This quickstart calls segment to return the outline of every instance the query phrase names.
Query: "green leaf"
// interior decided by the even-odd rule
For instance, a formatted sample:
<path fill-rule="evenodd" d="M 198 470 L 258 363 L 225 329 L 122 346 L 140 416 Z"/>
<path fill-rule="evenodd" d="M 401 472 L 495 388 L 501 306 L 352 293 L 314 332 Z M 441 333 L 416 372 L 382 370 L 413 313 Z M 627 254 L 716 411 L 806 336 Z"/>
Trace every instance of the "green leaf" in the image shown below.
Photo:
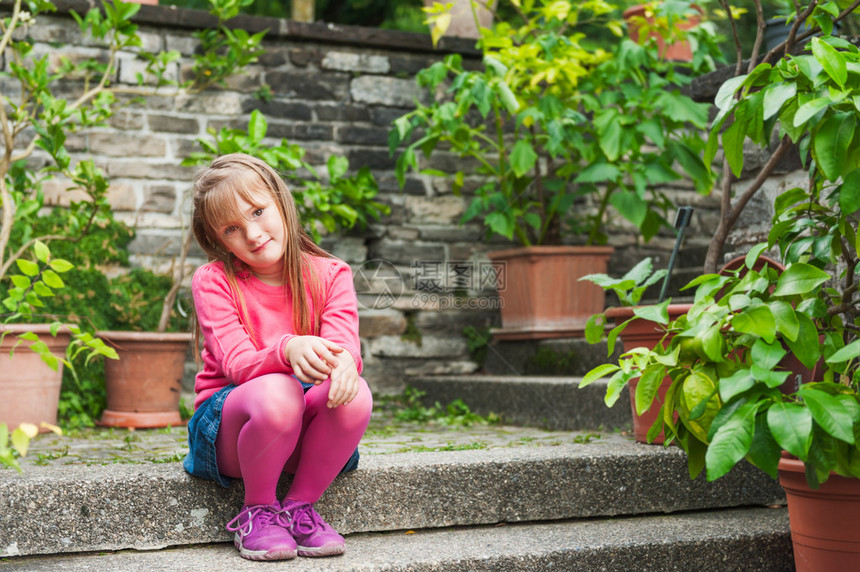
<path fill-rule="evenodd" d="M 50 251 L 47 245 L 40 241 L 36 241 L 34 245 L 34 251 L 37 259 L 43 263 L 47 263 L 50 257 Z"/>
<path fill-rule="evenodd" d="M 724 352 L 726 348 L 722 332 L 720 330 L 719 323 L 701 334 L 702 347 L 705 354 L 712 362 L 721 362 L 725 361 Z"/>
<path fill-rule="evenodd" d="M 813 54 L 830 78 L 842 88 L 844 88 L 847 77 L 847 72 L 845 58 L 834 48 L 819 38 L 813 37 L 811 42 Z"/>
<path fill-rule="evenodd" d="M 39 266 L 35 263 L 29 260 L 19 258 L 16 261 L 17 266 L 23 274 L 30 277 L 36 277 L 39 273 Z"/>
<path fill-rule="evenodd" d="M 794 116 L 794 119 L 792 125 L 795 127 L 800 127 L 806 123 L 811 118 L 830 105 L 831 101 L 828 97 L 820 97 L 807 102 L 799 107 Z"/>
<path fill-rule="evenodd" d="M 744 123 L 736 119 L 722 134 L 722 140 L 724 152 L 733 173 L 736 177 L 740 177 L 743 169 L 744 158 L 743 153 L 743 144 L 746 136 Z"/>
<path fill-rule="evenodd" d="M 714 102 L 718 109 L 723 110 L 728 109 L 733 104 L 735 92 L 742 86 L 748 75 L 744 74 L 739 76 L 734 77 L 724 82 L 716 94 Z"/>
<path fill-rule="evenodd" d="M 765 369 L 771 370 L 775 368 L 785 355 L 787 351 L 778 343 L 767 343 L 763 340 L 759 339 L 753 345 L 751 349 L 751 358 L 753 363 Z"/>
<path fill-rule="evenodd" d="M 749 451 L 752 441 L 755 423 L 755 415 L 757 411 L 757 403 L 745 403 L 724 423 L 717 430 L 708 447 L 706 454 L 707 480 L 712 481 L 728 473 Z"/>
<path fill-rule="evenodd" d="M 773 478 L 776 479 L 778 474 L 777 469 L 782 449 L 774 439 L 767 424 L 766 415 L 757 415 L 756 418 L 753 438 L 748 455 L 751 462 L 764 471 Z"/>
<path fill-rule="evenodd" d="M 63 259 L 54 259 L 49 262 L 50 268 L 55 271 L 59 273 L 63 273 L 68 271 L 74 268 L 74 265 L 67 261 Z"/>
<path fill-rule="evenodd" d="M 790 341 L 796 340 L 799 333 L 799 322 L 795 310 L 789 303 L 782 301 L 774 301 L 769 304 L 776 321 L 777 330 L 783 334 Z"/>
<path fill-rule="evenodd" d="M 510 157 L 510 162 L 515 174 L 519 177 L 523 176 L 534 168 L 538 157 L 530 143 L 525 139 L 519 139 L 513 146 Z"/>
<path fill-rule="evenodd" d="M 578 387 L 583 388 L 597 380 L 604 377 L 609 374 L 620 370 L 619 366 L 615 364 L 601 364 L 588 372 L 582 379 Z"/>
<path fill-rule="evenodd" d="M 21 427 L 19 427 L 12 431 L 10 438 L 12 446 L 18 453 L 21 457 L 26 456 L 29 447 L 30 437 Z"/>
<path fill-rule="evenodd" d="M 860 169 L 856 169 L 845 177 L 844 181 L 839 190 L 839 206 L 844 213 L 853 213 L 860 210 Z"/>
<path fill-rule="evenodd" d="M 657 305 L 652 304 L 645 306 L 634 307 L 633 312 L 637 317 L 654 322 L 657 324 L 665 325 L 669 323 L 668 306 L 671 300 L 667 300 Z"/>
<path fill-rule="evenodd" d="M 622 390 L 629 380 L 629 375 L 624 373 L 623 371 L 617 371 L 616 374 L 611 377 L 609 381 L 604 399 L 605 404 L 609 407 L 613 406 L 620 396 Z"/>
<path fill-rule="evenodd" d="M 807 294 L 829 279 L 830 275 L 823 271 L 811 265 L 804 263 L 795 263 L 788 267 L 784 273 L 779 277 L 775 291 L 773 293 L 774 296 L 787 296 L 799 294 Z"/>
<path fill-rule="evenodd" d="M 764 368 L 754 363 L 750 366 L 750 371 L 755 379 L 770 388 L 775 388 L 785 383 L 790 374 L 788 371 L 776 371 Z"/>
<path fill-rule="evenodd" d="M 776 324 L 773 315 L 768 307 L 764 305 L 760 305 L 746 310 L 739 314 L 735 315 L 732 321 L 732 325 L 737 332 L 754 334 L 762 338 L 769 343 L 774 342 L 776 331 Z"/>
<path fill-rule="evenodd" d="M 808 452 L 812 437 L 812 416 L 807 408 L 799 404 L 782 402 L 781 401 L 772 405 L 767 412 L 767 421 L 772 434 L 779 445 L 790 453 L 800 458 L 805 458 Z"/>
<path fill-rule="evenodd" d="M 829 364 L 837 364 L 860 357 L 860 339 L 856 339 L 835 352 L 825 361 Z"/>
<path fill-rule="evenodd" d="M 821 348 L 818 337 L 818 331 L 813 321 L 805 314 L 799 311 L 795 313 L 798 323 L 798 334 L 796 340 L 792 340 L 787 338 L 784 340 L 789 349 L 805 367 L 812 369 L 820 358 L 821 354 Z"/>
<path fill-rule="evenodd" d="M 720 397 L 724 401 L 728 401 L 737 395 L 753 387 L 755 383 L 755 379 L 751 374 L 749 369 L 744 368 L 736 371 L 731 375 L 726 377 L 722 377 L 718 380 Z"/>
<path fill-rule="evenodd" d="M 828 180 L 835 181 L 841 176 L 846 166 L 845 162 L 848 155 L 848 149 L 854 135 L 856 120 L 853 113 L 838 113 L 831 116 L 816 130 L 813 140 L 813 152 L 817 163 Z"/>
<path fill-rule="evenodd" d="M 24 290 L 28 289 L 31 285 L 31 280 L 24 276 L 17 274 L 9 276 L 14 286 L 19 289 Z"/>
<path fill-rule="evenodd" d="M 658 365 L 649 367 L 643 372 L 637 384 L 634 399 L 637 414 L 641 415 L 650 408 L 657 394 L 659 388 L 666 374 L 666 367 Z"/>
<path fill-rule="evenodd" d="M 809 409 L 813 419 L 821 428 L 834 437 L 850 444 L 855 444 L 853 429 L 853 419 L 851 414 L 836 397 L 815 389 L 806 386 L 800 388 L 800 393 Z"/>
<path fill-rule="evenodd" d="M 248 125 L 248 135 L 252 142 L 257 144 L 261 142 L 265 136 L 267 131 L 267 123 L 266 119 L 260 111 L 255 109 L 251 113 Z"/>
<path fill-rule="evenodd" d="M 648 204 L 640 197 L 635 193 L 622 189 L 612 194 L 610 198 L 610 202 L 615 209 L 625 218 L 638 227 L 639 227 L 645 222 L 648 211 Z"/>
<path fill-rule="evenodd" d="M 45 283 L 52 288 L 57 289 L 64 287 L 64 283 L 60 277 L 53 271 L 49 269 L 44 271 L 42 277 Z"/>
<path fill-rule="evenodd" d="M 589 344 L 596 344 L 602 339 L 605 331 L 605 326 L 606 320 L 604 314 L 595 314 L 590 317 L 587 322 L 585 328 L 584 333 L 586 340 Z"/>
<path fill-rule="evenodd" d="M 510 87 L 504 81 L 499 81 L 495 85 L 495 87 L 498 92 L 503 105 L 509 113 L 514 114 L 519 110 L 520 105 L 516 97 Z"/>
<path fill-rule="evenodd" d="M 763 100 L 764 104 L 764 110 L 763 119 L 766 120 L 772 117 L 779 112 L 785 102 L 796 95 L 797 87 L 796 83 L 778 83 L 770 86 L 765 89 Z"/>
<path fill-rule="evenodd" d="M 600 162 L 592 165 L 588 167 L 579 174 L 574 181 L 577 183 L 593 183 L 607 181 L 615 181 L 622 173 L 615 165 Z"/>

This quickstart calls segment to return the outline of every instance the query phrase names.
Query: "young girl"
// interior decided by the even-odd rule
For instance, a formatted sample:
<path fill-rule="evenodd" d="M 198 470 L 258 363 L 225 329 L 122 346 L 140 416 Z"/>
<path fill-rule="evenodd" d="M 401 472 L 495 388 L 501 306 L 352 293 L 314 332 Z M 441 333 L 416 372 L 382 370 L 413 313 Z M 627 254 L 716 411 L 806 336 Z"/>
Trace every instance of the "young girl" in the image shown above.
<path fill-rule="evenodd" d="M 344 540 L 312 507 L 339 473 L 357 467 L 357 446 L 369 422 L 372 406 L 370 390 L 362 378 L 356 296 L 349 266 L 316 246 L 301 228 L 294 201 L 285 183 L 269 165 L 249 155 L 230 154 L 216 159 L 195 178 L 192 223 L 195 236 L 212 261 L 196 270 L 191 282 L 199 334 L 203 334 L 202 369 L 195 378 L 196 411 L 188 426 L 190 451 L 183 464 L 189 473 L 228 486 L 231 478 L 242 478 L 245 488 L 244 507 L 227 526 L 242 557 L 257 561 L 343 554 Z M 284 469 L 295 476 L 284 500 L 276 499 L 276 485 Z"/>

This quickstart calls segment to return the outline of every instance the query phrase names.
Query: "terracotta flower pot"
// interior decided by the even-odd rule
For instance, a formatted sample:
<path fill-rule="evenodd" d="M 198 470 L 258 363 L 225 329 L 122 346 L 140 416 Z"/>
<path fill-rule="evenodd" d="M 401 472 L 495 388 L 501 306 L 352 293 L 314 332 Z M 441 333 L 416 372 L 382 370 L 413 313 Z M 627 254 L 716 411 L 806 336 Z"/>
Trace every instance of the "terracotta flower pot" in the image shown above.
<path fill-rule="evenodd" d="M 109 331 L 99 333 L 99 337 L 119 353 L 119 360 L 105 360 L 107 407 L 99 423 L 108 426 L 144 428 L 161 427 L 182 424 L 179 408 L 180 393 L 186 354 L 191 338 L 190 333 L 168 333 Z"/>
<path fill-rule="evenodd" d="M 660 56 L 666 60 L 687 62 L 692 61 L 693 54 L 690 43 L 686 41 L 680 41 L 667 45 L 664 38 L 654 31 L 648 35 L 656 41 Z M 628 24 L 628 34 L 631 40 L 638 43 L 640 26 L 637 20 L 644 18 L 653 25 L 653 19 L 646 17 L 646 11 L 649 5 L 636 5 L 625 10 L 622 16 Z M 677 24 L 677 28 L 681 30 L 689 30 L 699 25 L 701 18 L 697 15 L 691 15 L 688 19 Z M 702 12 L 701 8 L 694 6 L 697 11 Z"/>
<path fill-rule="evenodd" d="M 628 384 L 633 421 L 634 437 L 637 442 L 647 443 L 647 432 L 656 421 L 666 394 L 672 382 L 670 377 L 666 376 L 659 387 L 656 399 L 648 410 L 641 415 L 637 415 L 635 403 L 635 391 L 638 384 L 638 378 L 631 380 Z M 622 341 L 625 352 L 637 347 L 653 349 L 663 337 L 665 332 L 661 326 L 654 322 L 640 318 L 632 322 L 627 326 L 622 334 Z M 607 319 L 612 319 L 617 325 L 633 317 L 633 308 L 627 307 L 606 309 Z M 692 304 L 671 304 L 668 306 L 669 320 L 675 320 L 680 316 L 686 314 Z M 652 444 L 664 444 L 664 436 L 662 431 Z"/>
<path fill-rule="evenodd" d="M 613 251 L 613 247 L 533 246 L 488 253 L 489 259 L 500 265 L 498 290 L 501 302 L 502 328 L 491 331 L 496 340 L 513 340 L 582 337 L 589 317 L 604 310 L 605 294 L 602 288 L 590 282 L 578 282 L 579 277 L 593 273 L 605 273 L 609 259 Z"/>
<path fill-rule="evenodd" d="M 14 349 L 14 355 L 9 353 L 18 341 L 16 334 L 28 331 L 36 333 L 41 341 L 47 344 L 52 354 L 63 359 L 71 338 L 68 330 L 61 329 L 56 337 L 50 335 L 50 327 L 46 323 L 37 325 L 10 325 L 2 326 L 2 330 L 9 332 L 0 345 L 0 372 L 0 423 L 5 423 L 10 431 L 21 423 L 31 423 L 38 426 L 41 422 L 56 424 L 63 369 L 63 363 L 58 364 L 57 372 L 50 368 L 39 355 L 22 344 Z M 40 432 L 48 430 L 40 428 Z"/>
<path fill-rule="evenodd" d="M 800 572 L 860 570 L 860 527 L 857 522 L 860 511 L 860 479 L 843 477 L 833 474 L 817 491 L 807 486 L 803 461 L 788 457 L 784 454 L 778 468 L 780 482 L 786 493 L 796 570 Z"/>
<path fill-rule="evenodd" d="M 495 2 L 492 1 L 487 3 L 491 9 L 482 4 L 475 5 L 475 9 L 478 19 L 478 25 L 476 27 L 475 18 L 472 11 L 471 0 L 453 0 L 453 5 L 451 9 L 451 21 L 445 35 L 452 36 L 476 39 L 480 37 L 479 28 L 489 28 L 493 25 L 494 15 L 493 11 Z M 445 4 L 445 0 L 424 0 L 424 6 L 430 8 L 437 2 Z"/>

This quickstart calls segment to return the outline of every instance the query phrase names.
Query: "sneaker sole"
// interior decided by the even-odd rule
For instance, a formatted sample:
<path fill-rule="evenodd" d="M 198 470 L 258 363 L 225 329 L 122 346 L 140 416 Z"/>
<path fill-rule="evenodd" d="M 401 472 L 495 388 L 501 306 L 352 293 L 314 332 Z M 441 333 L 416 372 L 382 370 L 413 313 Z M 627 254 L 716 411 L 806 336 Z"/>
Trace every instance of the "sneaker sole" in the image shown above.
<path fill-rule="evenodd" d="M 265 551 L 256 551 L 243 548 L 240 543 L 234 541 L 234 545 L 237 549 L 242 557 L 246 559 L 258 561 L 285 560 L 293 559 L 297 557 L 297 551 L 294 549 L 280 549 Z"/>
<path fill-rule="evenodd" d="M 298 555 L 305 557 L 320 557 L 341 555 L 345 553 L 345 545 L 338 543 L 332 543 L 317 547 L 310 547 L 298 546 Z"/>

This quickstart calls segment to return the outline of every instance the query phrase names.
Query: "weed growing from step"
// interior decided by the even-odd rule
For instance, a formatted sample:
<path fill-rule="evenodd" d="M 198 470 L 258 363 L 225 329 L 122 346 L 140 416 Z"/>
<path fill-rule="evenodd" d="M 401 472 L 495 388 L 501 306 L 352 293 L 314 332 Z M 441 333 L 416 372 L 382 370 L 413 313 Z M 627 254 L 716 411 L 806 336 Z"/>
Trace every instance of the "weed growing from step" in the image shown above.
<path fill-rule="evenodd" d="M 455 451 L 487 449 L 489 444 L 479 441 L 474 443 L 464 444 L 455 444 L 451 442 L 444 446 L 434 447 L 428 447 L 423 445 L 409 446 L 398 449 L 392 452 L 395 453 L 422 452 L 432 452 Z"/>
<path fill-rule="evenodd" d="M 491 413 L 485 416 L 472 412 L 468 405 L 459 397 L 444 407 L 437 402 L 431 407 L 424 406 L 422 401 L 426 393 L 408 385 L 401 396 L 382 396 L 375 399 L 376 407 L 379 411 L 393 415 L 395 421 L 403 423 L 434 424 L 438 425 L 470 427 L 477 424 L 488 425 L 500 423 L 501 419 L 497 414 Z"/>

